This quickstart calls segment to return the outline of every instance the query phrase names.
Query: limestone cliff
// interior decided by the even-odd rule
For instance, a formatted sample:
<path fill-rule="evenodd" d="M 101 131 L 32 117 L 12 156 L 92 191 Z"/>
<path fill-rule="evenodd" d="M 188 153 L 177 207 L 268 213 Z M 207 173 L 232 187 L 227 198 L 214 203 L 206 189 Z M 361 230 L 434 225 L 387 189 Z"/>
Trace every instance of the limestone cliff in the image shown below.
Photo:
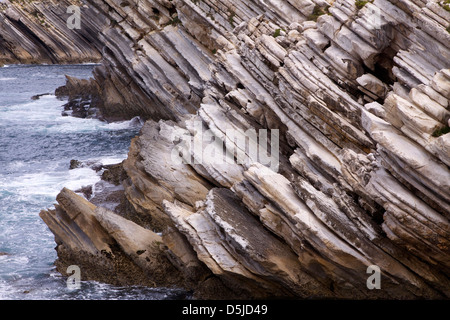
<path fill-rule="evenodd" d="M 35 63 L 57 63 L 61 64 L 68 63 L 99 62 L 101 58 L 102 44 L 99 40 L 98 33 L 105 24 L 106 18 L 102 13 L 84 5 L 81 1 L 75 0 L 5 0 L 0 2 L 0 64 L 22 63 L 26 64 Z M 70 29 L 66 24 L 71 15 L 66 9 L 72 5 L 79 5 L 81 13 L 84 17 L 80 29 Z"/>
<path fill-rule="evenodd" d="M 98 105 L 104 118 L 128 118 L 139 115 L 147 119 L 139 137 L 133 139 L 128 158 L 123 164 L 126 175 L 122 182 L 126 204 L 116 211 L 132 220 L 126 220 L 82 200 L 64 190 L 58 198 L 56 210 L 42 211 L 41 216 L 56 236 L 60 264 L 77 264 L 92 258 L 114 264 L 119 255 L 156 285 L 177 285 L 194 290 L 196 297 L 259 297 L 378 298 L 401 299 L 450 297 L 450 136 L 449 132 L 450 66 L 450 15 L 444 1 L 400 0 L 355 1 L 351 0 L 272 0 L 268 1 L 188 0 L 86 0 L 87 7 L 102 13 L 110 23 L 97 35 L 102 45 L 102 66 L 95 69 L 95 79 L 87 84 L 100 101 Z M 212 146 L 191 147 L 181 139 L 208 129 L 216 141 L 224 141 L 245 155 L 248 151 L 226 135 L 228 129 L 279 129 L 279 169 L 274 170 L 254 159 L 245 163 L 196 161 Z M 367 267 L 377 265 L 382 273 L 380 290 L 367 288 Z M 154 270 L 158 260 L 170 275 L 165 284 Z M 138 239 L 129 236 L 140 229 Z M 174 152 L 186 161 L 177 161 Z M 126 267 L 116 274 L 127 274 Z M 161 239 L 152 232 L 162 232 Z"/>

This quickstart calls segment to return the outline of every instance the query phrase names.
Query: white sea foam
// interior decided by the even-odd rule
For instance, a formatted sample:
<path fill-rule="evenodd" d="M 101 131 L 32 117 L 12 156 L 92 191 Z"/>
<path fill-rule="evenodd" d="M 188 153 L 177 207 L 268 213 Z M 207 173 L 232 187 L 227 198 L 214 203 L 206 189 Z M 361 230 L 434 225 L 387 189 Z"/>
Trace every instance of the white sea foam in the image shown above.
<path fill-rule="evenodd" d="M 108 123 L 95 119 L 68 117 L 62 117 L 56 120 L 56 124 L 52 126 L 44 129 L 50 132 L 57 131 L 63 133 L 88 132 L 102 130 L 112 131 L 125 130 L 139 127 L 141 125 L 140 121 L 134 119 L 126 121 Z"/>
<path fill-rule="evenodd" d="M 61 106 L 64 102 L 58 100 L 55 96 L 51 95 L 47 95 L 40 97 L 40 99 L 31 101 L 28 103 L 9 106 L 2 108 L 1 112 L 1 116 L 2 120 L 13 122 L 28 123 L 39 121 L 47 121 L 57 120 L 58 117 L 61 117 Z M 39 122 L 35 123 L 39 125 Z"/>
<path fill-rule="evenodd" d="M 116 164 L 120 163 L 127 158 L 127 154 L 124 154 L 122 155 L 115 156 L 111 157 L 107 157 L 103 158 L 98 162 L 100 162 L 104 165 L 109 165 Z"/>
<path fill-rule="evenodd" d="M 67 172 L 44 172 L 25 174 L 12 180 L 8 180 L 3 178 L 0 181 L 0 190 L 8 190 L 20 194 L 19 199 L 23 196 L 23 200 L 29 200 L 29 197 L 38 196 L 56 197 L 62 188 L 66 187 L 72 190 L 78 189 L 84 186 L 92 185 L 99 181 L 100 179 L 99 175 L 93 170 L 89 168 L 80 168 L 71 170 Z"/>
<path fill-rule="evenodd" d="M 8 164 L 7 165 L 8 169 L 13 170 L 19 169 L 25 167 L 26 165 L 27 164 L 23 161 L 17 160 L 19 161 L 14 161 Z"/>
<path fill-rule="evenodd" d="M 11 123 L 17 122 L 25 127 L 29 124 L 33 124 L 33 130 L 43 133 L 51 133 L 58 132 L 62 133 L 89 132 L 101 130 L 114 131 L 130 129 L 135 128 L 139 128 L 143 125 L 143 121 L 138 117 L 125 121 L 107 123 L 97 119 L 79 118 L 69 116 L 65 117 L 61 117 L 62 105 L 66 102 L 57 99 L 54 95 L 44 95 L 37 100 L 24 104 L 10 106 L 1 108 L 1 117 L 2 121 L 7 121 Z"/>
<path fill-rule="evenodd" d="M 143 121 L 138 117 L 134 117 L 133 119 L 125 121 L 106 123 L 102 127 L 106 129 L 113 130 L 121 130 L 134 128 L 139 127 L 143 125 Z"/>
<path fill-rule="evenodd" d="M 44 95 L 40 99 L 25 104 L 6 107 L 1 111 L 1 119 L 8 122 L 12 125 L 18 125 L 34 133 L 41 134 L 56 132 L 63 134 L 82 132 L 94 132 L 100 130 L 114 131 L 128 129 L 137 127 L 141 125 L 141 120 L 137 118 L 127 121 L 108 123 L 93 119 L 83 119 L 72 117 L 61 117 L 61 106 L 62 102 L 52 95 Z M 13 180 L 6 176 L 0 177 L 0 190 L 14 191 L 25 197 L 32 196 L 56 196 L 60 191 L 64 187 L 75 190 L 88 185 L 92 185 L 99 181 L 99 174 L 90 168 L 80 168 L 72 170 L 62 171 L 57 168 L 45 168 L 45 172 L 36 172 L 15 176 Z M 127 153 L 103 158 L 89 159 L 83 159 L 83 161 L 88 161 L 99 162 L 105 165 L 120 163 L 127 157 Z M 12 162 L 7 165 L 9 170 L 17 170 L 29 164 L 22 161 L 18 160 Z"/>
<path fill-rule="evenodd" d="M 76 190 L 84 186 L 92 185 L 99 181 L 100 179 L 99 175 L 93 170 L 88 168 L 80 168 L 74 169 L 69 171 L 68 179 L 60 184 L 60 191 L 64 186 L 72 190 Z"/>

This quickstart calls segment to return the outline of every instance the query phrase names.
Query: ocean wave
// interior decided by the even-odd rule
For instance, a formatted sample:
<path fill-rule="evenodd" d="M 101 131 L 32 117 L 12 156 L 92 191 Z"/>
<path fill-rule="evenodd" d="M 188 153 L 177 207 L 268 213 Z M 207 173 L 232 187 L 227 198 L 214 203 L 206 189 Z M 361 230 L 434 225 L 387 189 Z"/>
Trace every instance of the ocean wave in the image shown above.
<path fill-rule="evenodd" d="M 144 124 L 143 120 L 139 117 L 137 116 L 130 120 L 116 122 L 106 123 L 101 127 L 106 128 L 112 130 L 119 130 L 130 129 L 140 127 Z"/>
<path fill-rule="evenodd" d="M 109 157 L 105 157 L 98 161 L 104 165 L 111 165 L 120 163 L 127 158 L 127 154 L 122 154 L 124 155 L 118 155 Z"/>
<path fill-rule="evenodd" d="M 19 169 L 25 167 L 26 165 L 27 164 L 23 161 L 17 160 L 18 161 L 14 161 L 8 164 L 7 163 L 7 168 L 11 170 Z"/>
<path fill-rule="evenodd" d="M 40 99 L 21 104 L 13 105 L 2 108 L 1 113 L 2 120 L 7 121 L 12 124 L 17 123 L 35 132 L 52 133 L 58 132 L 63 134 L 67 134 L 79 132 L 105 131 L 115 131 L 131 129 L 138 129 L 143 126 L 143 121 L 140 117 L 136 117 L 130 120 L 107 123 L 94 118 L 80 118 L 69 116 L 63 117 L 61 114 L 65 101 L 58 100 L 55 95 L 50 94 L 40 96 Z M 33 124 L 33 126 L 27 124 Z"/>
<path fill-rule="evenodd" d="M 54 198 L 65 187 L 75 190 L 85 186 L 92 185 L 100 180 L 100 176 L 93 170 L 89 168 L 78 168 L 64 172 L 48 172 L 30 173 L 15 177 L 13 180 L 4 178 L 5 179 L 0 180 L 0 190 L 7 190 L 16 194 L 18 201 L 30 201 L 32 197 L 41 196 L 50 197 Z"/>

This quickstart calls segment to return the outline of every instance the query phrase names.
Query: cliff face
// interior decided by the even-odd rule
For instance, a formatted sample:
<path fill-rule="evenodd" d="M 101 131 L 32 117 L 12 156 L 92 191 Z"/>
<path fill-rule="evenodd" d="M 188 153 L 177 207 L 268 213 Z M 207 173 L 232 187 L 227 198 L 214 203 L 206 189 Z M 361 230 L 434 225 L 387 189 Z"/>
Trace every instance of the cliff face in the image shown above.
<path fill-rule="evenodd" d="M 98 33 L 105 24 L 105 16 L 100 12 L 92 9 L 92 7 L 83 6 L 82 2 L 77 0 L 64 0 L 60 1 L 48 0 L 6 0 L 0 2 L 0 64 L 22 63 L 26 64 L 35 63 L 71 63 L 98 62 L 101 58 L 102 45 L 98 38 Z M 71 15 L 66 9 L 72 5 L 79 5 L 81 9 L 81 14 L 84 18 L 81 25 L 81 29 L 70 29 L 67 25 L 67 21 Z"/>
<path fill-rule="evenodd" d="M 107 16 L 110 26 L 97 36 L 104 46 L 102 66 L 96 69 L 95 78 L 88 85 L 101 102 L 98 107 L 105 118 L 141 116 L 148 119 L 141 132 L 132 142 L 128 158 L 123 164 L 126 176 L 123 182 L 125 204 L 119 212 L 131 221 L 93 207 L 66 191 L 59 196 L 57 210 L 42 211 L 41 216 L 56 236 L 60 265 L 74 264 L 88 257 L 114 264 L 119 253 L 156 285 L 179 285 L 194 290 L 197 297 L 267 297 L 280 296 L 340 298 L 448 298 L 450 294 L 450 169 L 449 99 L 450 95 L 450 14 L 440 2 L 414 0 L 355 2 L 351 0 L 323 1 L 234 1 L 218 0 L 180 1 L 86 0 L 87 6 Z M 274 170 L 255 161 L 222 163 L 201 161 L 203 154 L 220 148 L 210 143 L 212 137 L 248 155 L 249 151 L 226 134 L 228 129 L 279 129 L 279 169 Z M 367 267 L 377 265 L 381 271 L 381 290 L 369 290 Z M 158 282 L 151 278 L 157 261 L 173 276 Z M 212 134 L 196 147 L 183 140 L 207 129 Z M 139 241 L 123 235 L 127 229 L 144 227 Z M 98 270 L 98 263 L 89 263 L 85 270 Z M 67 198 L 72 199 L 73 206 L 66 206 Z M 160 240 L 151 230 L 162 233 Z M 142 251 L 154 254 L 141 257 Z M 173 154 L 182 154 L 182 162 Z"/>

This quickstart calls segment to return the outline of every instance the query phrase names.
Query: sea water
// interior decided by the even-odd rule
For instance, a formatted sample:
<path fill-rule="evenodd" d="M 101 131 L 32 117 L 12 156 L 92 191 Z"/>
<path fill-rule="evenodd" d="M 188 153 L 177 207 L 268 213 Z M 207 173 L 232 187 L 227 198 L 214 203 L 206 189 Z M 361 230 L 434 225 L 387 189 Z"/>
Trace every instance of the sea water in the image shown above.
<path fill-rule="evenodd" d="M 53 264 L 56 258 L 54 236 L 39 216 L 40 209 L 53 208 L 56 196 L 63 187 L 73 190 L 96 183 L 100 180 L 99 174 L 90 168 L 69 169 L 70 160 L 95 161 L 105 164 L 117 163 L 126 158 L 131 138 L 139 133 L 140 121 L 130 121 L 107 123 L 94 119 L 84 119 L 61 115 L 65 101 L 58 100 L 54 95 L 55 88 L 65 84 L 65 75 L 81 78 L 90 78 L 94 65 L 68 65 L 64 66 L 46 65 L 10 65 L 0 68 L 0 299 L 166 299 L 177 298 L 181 293 L 177 290 L 161 288 L 155 289 L 139 287 L 117 287 L 96 282 L 82 282 L 80 290 L 72 290 L 67 287 L 66 279 L 57 272 Z M 45 94 L 37 100 L 32 100 L 31 96 Z"/>

